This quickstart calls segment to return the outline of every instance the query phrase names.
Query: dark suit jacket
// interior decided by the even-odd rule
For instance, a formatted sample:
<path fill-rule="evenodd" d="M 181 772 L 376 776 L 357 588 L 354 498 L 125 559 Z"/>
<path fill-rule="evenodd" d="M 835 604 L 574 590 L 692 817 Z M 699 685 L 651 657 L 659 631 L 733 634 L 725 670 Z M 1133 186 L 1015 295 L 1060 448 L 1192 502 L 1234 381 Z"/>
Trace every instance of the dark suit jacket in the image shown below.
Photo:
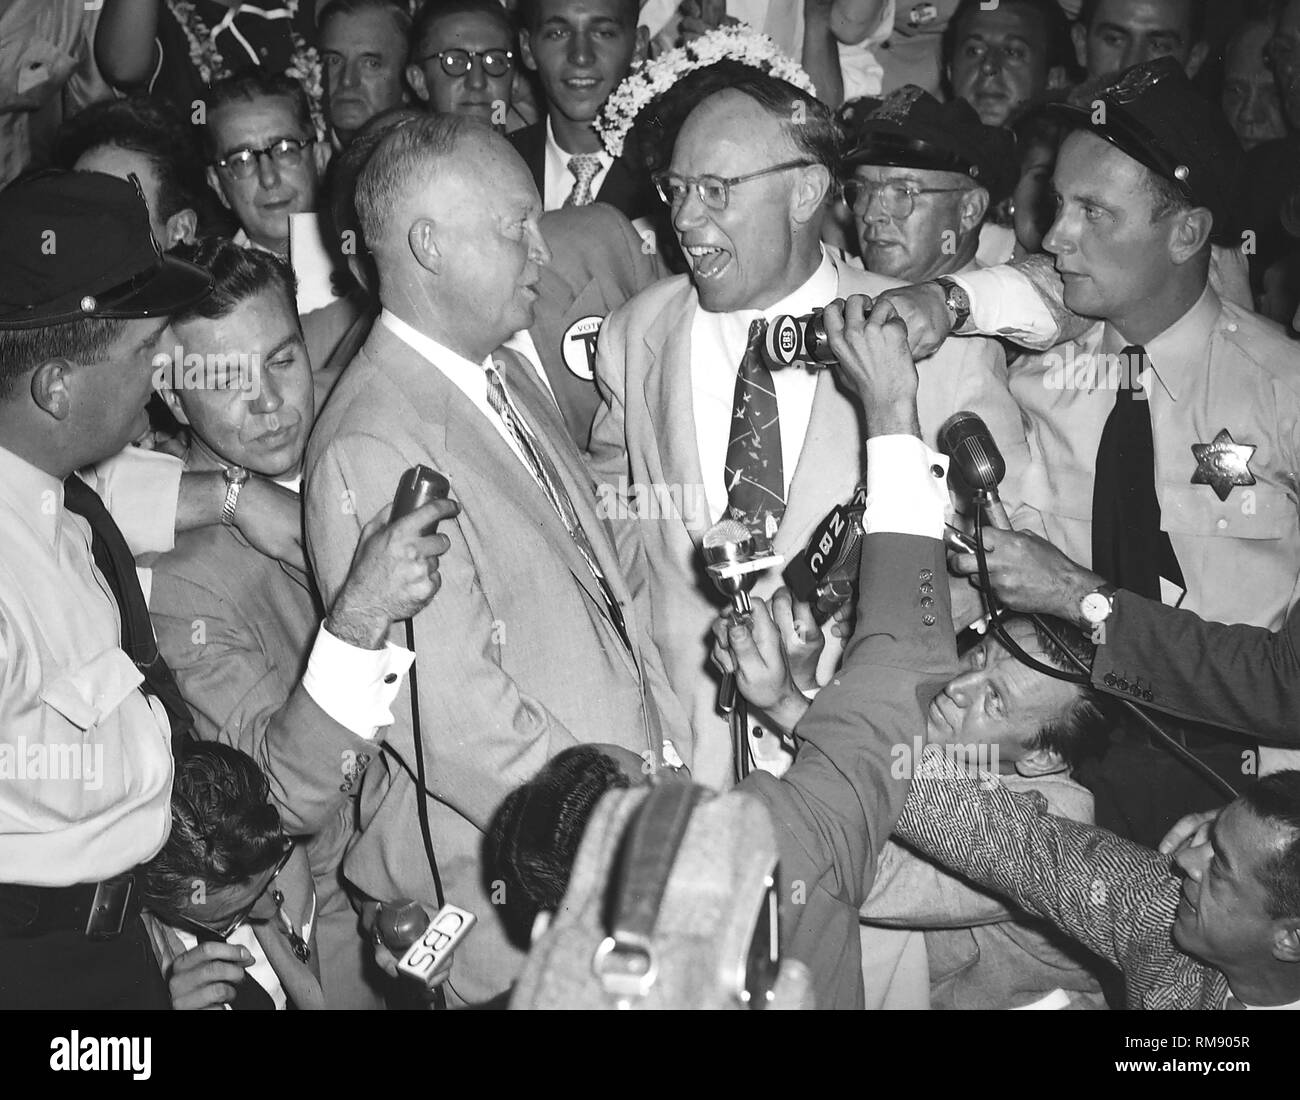
<path fill-rule="evenodd" d="M 772 813 L 780 855 L 783 949 L 809 966 L 817 1008 L 863 1008 L 858 911 L 871 890 L 877 858 L 903 808 L 916 750 L 925 742 L 927 705 L 957 667 L 943 544 L 939 540 L 878 532 L 862 543 L 860 619 L 836 679 L 822 690 L 797 727 L 798 755 L 782 779 L 754 771 L 738 788 L 760 796 Z"/>
<path fill-rule="evenodd" d="M 644 241 L 626 218 L 604 203 L 546 212 L 539 223 L 553 258 L 541 271 L 533 326 L 528 329 L 572 440 L 583 451 L 588 447 L 594 415 L 601 402 L 594 380 L 595 340 L 608 314 L 667 273 L 658 255 Z M 366 340 L 375 315 L 373 306 L 340 337 L 336 336 L 332 353 L 323 364 L 312 359 L 317 386 L 317 409 L 321 407 L 343 369 L 350 363 Z M 303 320 L 310 347 L 316 326 L 323 329 L 331 312 L 344 319 L 351 299 L 346 299 L 309 315 Z"/>
<path fill-rule="evenodd" d="M 385 786 L 372 768 L 362 793 L 362 834 L 345 858 L 346 877 L 378 900 L 410 896 L 432 909 L 435 896 L 415 814 L 419 793 L 411 775 L 417 743 L 425 754 L 430 818 L 446 899 L 477 913 L 479 924 L 458 951 L 454 992 L 469 1002 L 484 1001 L 513 981 L 520 959 L 493 913 L 494 887 L 481 879 L 481 838 L 501 800 L 558 752 L 577 743 L 612 742 L 657 761 L 666 736 L 689 763 L 690 735 L 684 712 L 668 689 L 662 664 L 632 606 L 607 524 L 598 514 L 589 477 L 556 409 L 530 368 L 504 349 L 493 356 L 505 366 L 506 383 L 564 482 L 626 621 L 636 652 L 630 654 L 613 626 L 592 572 L 538 485 L 483 413 L 434 365 L 380 322 L 342 377 L 311 435 L 306 462 L 307 536 L 314 572 L 326 601 L 333 599 L 349 568 L 362 524 L 391 500 L 401 473 L 420 462 L 444 473 L 463 512 L 439 527 L 452 544 L 440 561 L 441 589 L 414 621 L 421 735 L 416 742 L 408 698 L 398 698 L 386 748 L 397 756 Z"/>
<path fill-rule="evenodd" d="M 638 179 L 622 158 L 615 158 L 596 196 L 596 200 L 613 206 L 631 220 L 642 217 L 652 217 L 660 211 L 661 204 L 648 178 Z M 545 120 L 509 133 L 507 137 L 526 162 L 540 194 L 545 199 L 546 122 Z"/>
<path fill-rule="evenodd" d="M 1228 625 L 1204 620 L 1193 613 L 1122 591 L 1117 593 L 1115 611 L 1107 623 L 1092 666 L 1092 685 L 1110 694 L 1139 701 L 1180 718 L 1240 732 L 1263 740 L 1294 745 L 1300 741 L 1300 603 L 1293 606 L 1279 633 L 1243 624 Z"/>

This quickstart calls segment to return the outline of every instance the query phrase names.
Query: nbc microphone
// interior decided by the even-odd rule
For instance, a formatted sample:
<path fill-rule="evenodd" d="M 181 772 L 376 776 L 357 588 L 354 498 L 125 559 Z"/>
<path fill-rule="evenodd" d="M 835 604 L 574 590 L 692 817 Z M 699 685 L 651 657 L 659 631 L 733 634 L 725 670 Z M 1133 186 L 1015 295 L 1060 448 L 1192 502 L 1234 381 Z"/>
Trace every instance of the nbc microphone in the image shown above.
<path fill-rule="evenodd" d="M 952 415 L 938 430 L 939 450 L 949 457 L 959 480 L 974 496 L 976 503 L 984 506 L 988 521 L 994 527 L 1009 530 L 1011 526 L 997 489 L 1006 472 L 1006 464 L 988 428 L 978 415 L 969 411 L 961 411 Z"/>

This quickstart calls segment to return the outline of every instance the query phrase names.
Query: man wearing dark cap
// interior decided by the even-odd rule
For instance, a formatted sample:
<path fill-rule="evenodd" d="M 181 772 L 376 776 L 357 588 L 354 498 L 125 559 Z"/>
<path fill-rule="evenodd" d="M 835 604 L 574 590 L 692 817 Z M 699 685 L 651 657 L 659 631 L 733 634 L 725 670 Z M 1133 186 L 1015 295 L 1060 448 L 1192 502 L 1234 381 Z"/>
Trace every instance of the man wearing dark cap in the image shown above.
<path fill-rule="evenodd" d="M 97 173 L 50 173 L 10 187 L 0 198 L 0 239 L 6 240 L 6 262 L 0 270 L 0 653 L 0 941 L 0 1007 L 167 1007 L 166 995 L 140 920 L 132 871 L 161 848 L 169 828 L 173 736 L 184 736 L 190 717 L 157 650 L 130 552 L 100 499 L 75 472 L 118 452 L 146 428 L 155 350 L 165 341 L 171 313 L 207 296 L 211 280 L 202 269 L 160 254 L 139 185 Z"/>
<path fill-rule="evenodd" d="M 1087 108 L 1065 109 L 1080 128 L 1063 143 L 1054 178 L 1061 208 L 1043 246 L 1055 257 L 1055 272 L 1043 265 L 965 274 L 948 287 L 930 285 L 905 292 L 917 310 L 907 315 L 913 340 L 947 335 L 950 329 L 997 332 L 1048 351 L 1016 363 L 1011 385 L 1028 421 L 1032 460 L 1023 495 L 1045 533 L 1064 553 L 1110 582 L 1085 598 L 1099 637 L 1103 637 L 1115 586 L 1191 610 L 1209 620 L 1278 628 L 1300 581 L 1300 438 L 1300 354 L 1276 325 L 1222 299 L 1209 282 L 1211 241 L 1232 244 L 1240 147 L 1216 108 L 1196 93 L 1177 61 L 1165 58 L 1132 68 Z M 1143 736 L 1124 735 L 1093 779 L 1099 823 L 1153 845 L 1181 814 L 1222 804 L 1226 794 Z M 1263 749 L 1258 762 L 1251 748 L 1202 729 L 1179 733 L 1186 746 L 1235 787 L 1259 765 L 1265 773 L 1286 766 L 1284 751 Z M 1139 702 L 1151 689 L 1137 679 L 1127 686 Z M 1027 293 L 1031 282 L 1046 299 Z M 1032 517 L 1012 516 L 1019 527 Z"/>
<path fill-rule="evenodd" d="M 976 267 L 982 227 L 989 207 L 1007 196 L 1014 184 L 1014 139 L 1008 131 L 982 124 L 974 109 L 962 99 L 944 104 L 913 84 L 892 93 L 858 125 L 853 147 L 845 158 L 844 198 L 853 211 L 862 261 L 867 270 L 913 283 Z"/>

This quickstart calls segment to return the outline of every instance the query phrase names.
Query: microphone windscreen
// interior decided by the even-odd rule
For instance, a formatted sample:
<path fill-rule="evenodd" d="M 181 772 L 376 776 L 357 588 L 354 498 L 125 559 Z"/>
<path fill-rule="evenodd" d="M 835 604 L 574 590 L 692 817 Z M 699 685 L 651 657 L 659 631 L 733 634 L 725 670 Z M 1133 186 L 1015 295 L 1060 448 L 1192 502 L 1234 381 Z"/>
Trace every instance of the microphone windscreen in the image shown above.
<path fill-rule="evenodd" d="M 752 536 L 748 527 L 741 522 L 733 519 L 723 519 L 714 525 L 705 533 L 702 544 L 705 549 L 717 549 L 728 544 L 741 545 L 747 542 L 752 542 Z"/>

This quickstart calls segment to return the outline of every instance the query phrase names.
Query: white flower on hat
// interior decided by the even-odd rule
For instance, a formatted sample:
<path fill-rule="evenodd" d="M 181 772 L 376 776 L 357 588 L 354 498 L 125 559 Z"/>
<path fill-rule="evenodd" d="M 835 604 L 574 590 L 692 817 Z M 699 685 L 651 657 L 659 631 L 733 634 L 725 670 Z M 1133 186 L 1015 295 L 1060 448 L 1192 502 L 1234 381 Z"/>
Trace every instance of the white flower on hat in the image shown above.
<path fill-rule="evenodd" d="M 595 126 L 608 153 L 615 157 L 621 156 L 627 135 L 641 110 L 687 74 L 725 60 L 740 62 L 793 85 L 811 96 L 816 94 L 812 80 L 799 64 L 781 50 L 774 40 L 744 23 L 735 23 L 716 28 L 689 43 L 640 64 L 611 94 L 596 119 Z"/>

